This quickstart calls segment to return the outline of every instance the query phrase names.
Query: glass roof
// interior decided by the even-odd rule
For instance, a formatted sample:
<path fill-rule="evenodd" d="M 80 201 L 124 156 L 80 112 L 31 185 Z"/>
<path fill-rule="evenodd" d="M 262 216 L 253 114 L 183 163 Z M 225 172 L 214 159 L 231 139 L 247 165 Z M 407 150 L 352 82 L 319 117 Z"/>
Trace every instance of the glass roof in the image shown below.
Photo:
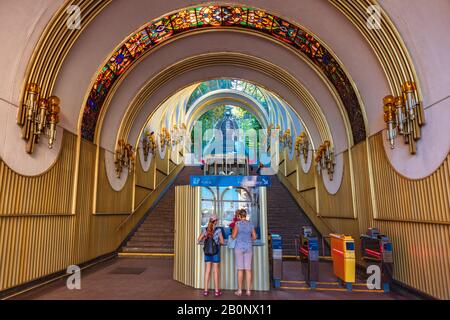
<path fill-rule="evenodd" d="M 234 79 L 214 79 L 216 80 L 211 80 L 200 83 L 191 95 L 186 105 L 186 111 L 201 97 L 206 94 L 210 92 L 225 89 L 234 90 L 245 93 L 257 100 L 260 105 L 268 112 L 268 105 L 266 96 L 259 87 L 251 83 L 240 80 Z"/>

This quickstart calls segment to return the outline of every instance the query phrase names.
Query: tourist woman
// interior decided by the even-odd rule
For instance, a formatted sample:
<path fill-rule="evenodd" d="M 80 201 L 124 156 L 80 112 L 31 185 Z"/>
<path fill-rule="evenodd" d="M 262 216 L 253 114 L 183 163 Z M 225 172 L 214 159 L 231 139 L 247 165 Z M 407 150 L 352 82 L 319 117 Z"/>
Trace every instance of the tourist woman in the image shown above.
<path fill-rule="evenodd" d="M 215 296 L 217 297 L 222 295 L 222 292 L 219 287 L 220 271 L 219 267 L 220 261 L 220 245 L 224 245 L 224 240 L 221 228 L 217 227 L 216 226 L 218 220 L 216 215 L 212 215 L 209 220 L 207 227 L 202 232 L 198 238 L 198 241 L 204 241 L 205 261 L 204 287 L 204 291 L 203 295 L 206 296 L 209 294 L 209 284 L 211 269 L 212 267 L 214 274 L 214 278 Z"/>
<path fill-rule="evenodd" d="M 244 273 L 245 271 L 246 283 L 246 292 L 247 296 L 251 295 L 252 272 L 251 267 L 252 263 L 253 241 L 256 240 L 256 232 L 252 223 L 247 220 L 247 213 L 245 209 L 239 209 L 239 220 L 234 227 L 231 238 L 236 239 L 235 248 L 235 262 L 238 275 L 238 290 L 234 293 L 240 297 L 242 294 L 242 288 Z"/>

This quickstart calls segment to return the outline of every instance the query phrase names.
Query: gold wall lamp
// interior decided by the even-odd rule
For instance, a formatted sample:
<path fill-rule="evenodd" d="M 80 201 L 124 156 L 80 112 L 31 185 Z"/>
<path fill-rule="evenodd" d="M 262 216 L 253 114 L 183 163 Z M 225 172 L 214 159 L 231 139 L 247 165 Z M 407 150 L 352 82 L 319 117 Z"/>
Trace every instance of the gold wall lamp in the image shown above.
<path fill-rule="evenodd" d="M 135 159 L 135 153 L 134 155 L 133 147 L 122 139 L 118 140 L 118 146 L 115 151 L 114 158 L 115 169 L 117 178 L 120 178 L 123 168 L 127 168 L 130 174 L 134 169 Z"/>
<path fill-rule="evenodd" d="M 298 159 L 301 155 L 303 157 L 305 164 L 306 162 L 307 164 L 310 145 L 310 143 L 307 135 L 303 130 L 298 137 L 296 139 L 295 148 L 297 156 Z"/>
<path fill-rule="evenodd" d="M 171 131 L 171 142 L 173 147 L 179 144 L 179 143 L 183 143 L 184 139 L 184 137 L 186 134 L 186 126 L 183 122 L 179 127 L 175 124 L 174 123 L 173 128 Z"/>
<path fill-rule="evenodd" d="M 26 152 L 30 154 L 34 153 L 34 145 L 39 142 L 42 135 L 48 138 L 48 146 L 51 150 L 56 139 L 56 127 L 59 122 L 60 104 L 60 99 L 55 96 L 51 96 L 46 99 L 39 96 L 41 89 L 36 83 L 29 83 L 26 88 L 26 93 L 27 97 L 24 104 L 19 106 L 17 123 L 22 129 L 22 138 L 27 141 Z"/>
<path fill-rule="evenodd" d="M 155 133 L 152 131 L 153 132 L 146 131 L 143 137 L 142 142 L 143 153 L 144 157 L 144 161 L 147 162 L 149 154 L 155 155 L 156 145 Z"/>
<path fill-rule="evenodd" d="M 323 144 L 321 145 L 320 146 L 316 153 L 316 159 L 315 157 L 316 165 L 316 169 L 318 174 L 321 175 L 322 171 L 323 170 L 327 170 L 327 172 L 331 181 L 333 180 L 334 168 L 335 166 L 334 151 L 330 141 L 329 140 L 325 140 Z"/>
<path fill-rule="evenodd" d="M 170 133 L 164 126 L 161 130 L 160 134 L 159 132 L 160 143 L 161 149 L 165 150 L 165 147 L 170 146 L 172 142 Z"/>
<path fill-rule="evenodd" d="M 292 149 L 292 145 L 293 143 L 290 129 L 289 128 L 285 130 L 284 134 L 283 135 L 280 131 L 280 143 L 282 144 L 283 148 L 288 148 L 288 150 L 290 150 Z"/>
<path fill-rule="evenodd" d="M 415 154 L 417 150 L 416 146 L 416 142 L 421 136 L 421 127 L 425 122 L 424 110 L 417 98 L 417 91 L 416 84 L 411 81 L 407 81 L 402 86 L 402 94 L 397 97 L 390 95 L 386 96 L 383 100 L 384 120 L 386 124 L 387 137 L 392 150 L 395 148 L 395 139 L 398 134 L 403 135 L 404 142 L 409 145 L 409 150 L 411 154 Z"/>

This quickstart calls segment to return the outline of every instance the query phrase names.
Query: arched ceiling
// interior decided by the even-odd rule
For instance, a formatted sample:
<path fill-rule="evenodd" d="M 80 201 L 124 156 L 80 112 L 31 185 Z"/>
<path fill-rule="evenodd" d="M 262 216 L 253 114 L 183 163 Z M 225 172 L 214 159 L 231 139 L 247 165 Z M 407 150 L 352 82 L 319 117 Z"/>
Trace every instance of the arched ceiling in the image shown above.
<path fill-rule="evenodd" d="M 312 138 L 321 143 L 324 122 L 335 142 L 339 153 L 360 140 L 356 139 L 354 117 L 361 117 L 356 113 L 349 113 L 348 100 L 357 101 L 337 88 L 338 81 L 350 85 L 356 96 L 364 121 L 365 137 L 377 133 L 384 128 L 380 99 L 388 93 L 397 94 L 399 83 L 409 77 L 418 80 L 412 62 L 416 62 L 428 93 L 424 99 L 431 108 L 425 111 L 430 122 L 424 128 L 424 136 L 441 136 L 438 132 L 442 126 L 443 90 L 442 69 L 428 59 L 425 48 L 431 44 L 425 35 L 449 23 L 440 15 L 448 6 L 448 2 L 439 0 L 435 9 L 420 10 L 420 1 L 412 0 L 407 11 L 408 22 L 400 19 L 403 8 L 388 0 L 379 0 L 383 8 L 382 30 L 374 32 L 367 29 L 365 23 L 366 5 L 378 2 L 374 0 L 353 0 L 349 2 L 338 0 L 287 0 L 282 2 L 267 0 L 242 0 L 240 4 L 215 3 L 199 0 L 196 8 L 204 8 L 201 16 L 194 10 L 196 23 L 177 30 L 171 21 L 172 34 L 162 42 L 152 42 L 142 55 L 134 55 L 127 69 L 117 77 L 102 105 L 95 142 L 112 151 L 128 109 L 148 81 L 164 70 L 199 55 L 210 54 L 237 53 L 250 56 L 248 61 L 241 64 L 242 76 L 233 62 L 204 66 L 177 73 L 177 77 L 169 78 L 142 101 L 140 111 L 126 127 L 131 141 L 135 138 L 148 116 L 172 94 L 194 83 L 222 75 L 228 77 L 254 80 L 283 98 L 302 116 L 310 129 Z M 114 54 L 124 46 L 128 51 L 127 42 L 137 31 L 151 27 L 166 16 L 169 20 L 180 18 L 180 12 L 193 5 L 192 1 L 182 0 L 158 1 L 134 0 L 132 6 L 125 0 L 106 1 L 85 0 L 67 1 L 63 4 L 61 0 L 41 0 L 38 5 L 45 9 L 37 10 L 37 2 L 31 3 L 27 18 L 20 15 L 16 18 L 24 22 L 17 31 L 17 44 L 27 43 L 26 48 L 17 54 L 15 79 L 6 83 L 19 84 L 8 92 L 13 101 L 21 99 L 22 83 L 34 81 L 42 85 L 44 93 L 58 95 L 64 103 L 60 127 L 78 134 L 83 122 L 84 110 L 94 83 L 103 67 L 116 68 Z M 438 155 L 428 160 L 426 151 L 412 158 L 401 144 L 396 151 L 385 150 L 395 167 L 407 175 L 424 176 L 440 164 L 446 152 L 441 152 L 423 139 L 418 142 L 420 148 Z M 38 173 L 44 171 L 57 155 L 56 151 L 47 152 L 40 147 L 35 156 L 18 161 L 12 159 L 17 133 L 11 125 L 0 126 L 5 143 L 0 146 L 0 155 L 20 171 L 20 166 L 31 168 Z M 250 67 L 250 61 L 256 57 L 271 62 L 275 66 L 288 73 L 308 92 L 319 107 L 322 117 L 312 113 L 293 86 L 286 89 L 286 82 L 265 70 Z M 256 19 L 233 25 L 229 24 L 227 7 L 244 8 L 242 18 L 249 8 L 263 8 Z M 65 29 L 66 8 L 67 4 L 79 4 L 84 12 L 80 30 Z M 418 27 L 410 23 L 420 12 L 425 16 L 436 16 L 429 25 Z M 210 10 L 215 5 L 225 6 L 215 13 L 220 26 L 214 26 L 214 13 Z M 328 53 L 340 69 L 327 69 Z M 1 119 L 13 119 L 13 113 L 2 108 Z M 304 43 L 296 41 L 292 30 L 303 35 Z M 414 172 L 403 169 L 407 162 L 413 164 Z M 345 78 L 330 79 L 333 74 L 340 74 L 341 69 Z M 443 39 L 438 45 L 445 47 L 449 44 Z M 197 23 L 204 18 L 208 27 Z M 41 36 L 33 54 L 33 44 Z M 411 59 L 408 49 L 415 54 Z"/>
<path fill-rule="evenodd" d="M 236 79 L 214 79 L 199 83 L 194 84 L 171 97 L 158 108 L 158 112 L 153 115 L 145 126 L 148 131 L 153 131 L 158 132 L 163 128 L 171 128 L 173 124 L 179 125 L 183 122 L 187 127 L 187 132 L 191 131 L 195 122 L 201 115 L 217 106 L 224 105 L 231 105 L 241 107 L 254 114 L 264 129 L 271 125 L 275 128 L 279 125 L 281 130 L 290 129 L 293 138 L 298 135 L 304 130 L 308 131 L 302 123 L 301 117 L 284 101 L 273 94 L 273 93 L 250 82 Z"/>
<path fill-rule="evenodd" d="M 109 57 L 98 73 L 91 89 L 84 108 L 80 129 L 82 137 L 90 141 L 94 140 L 97 122 L 104 102 L 116 82 L 143 57 L 163 43 L 192 32 L 202 32 L 223 29 L 249 31 L 263 34 L 269 38 L 287 44 L 293 49 L 304 55 L 312 65 L 319 69 L 330 82 L 338 94 L 345 108 L 351 127 L 353 140 L 356 144 L 366 138 L 365 112 L 349 74 L 345 70 L 335 55 L 313 34 L 302 27 L 263 10 L 240 6 L 198 6 L 181 10 L 155 20 L 140 28 L 127 38 L 119 46 Z"/>

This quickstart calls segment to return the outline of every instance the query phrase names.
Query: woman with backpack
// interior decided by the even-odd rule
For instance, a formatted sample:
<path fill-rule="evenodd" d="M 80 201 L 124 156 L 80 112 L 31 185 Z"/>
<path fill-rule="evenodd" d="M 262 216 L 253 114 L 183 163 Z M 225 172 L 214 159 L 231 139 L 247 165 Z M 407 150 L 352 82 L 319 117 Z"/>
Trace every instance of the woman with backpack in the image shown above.
<path fill-rule="evenodd" d="M 212 215 L 209 220 L 207 228 L 203 230 L 198 239 L 198 241 L 204 241 L 205 266 L 204 283 L 204 291 L 203 295 L 206 296 L 209 294 L 209 283 L 211 268 L 212 267 L 214 271 L 214 276 L 215 296 L 218 297 L 222 295 L 222 291 L 219 289 L 220 269 L 219 271 L 220 257 L 220 245 L 224 245 L 224 240 L 221 228 L 217 227 L 216 226 L 218 220 L 216 215 Z"/>

